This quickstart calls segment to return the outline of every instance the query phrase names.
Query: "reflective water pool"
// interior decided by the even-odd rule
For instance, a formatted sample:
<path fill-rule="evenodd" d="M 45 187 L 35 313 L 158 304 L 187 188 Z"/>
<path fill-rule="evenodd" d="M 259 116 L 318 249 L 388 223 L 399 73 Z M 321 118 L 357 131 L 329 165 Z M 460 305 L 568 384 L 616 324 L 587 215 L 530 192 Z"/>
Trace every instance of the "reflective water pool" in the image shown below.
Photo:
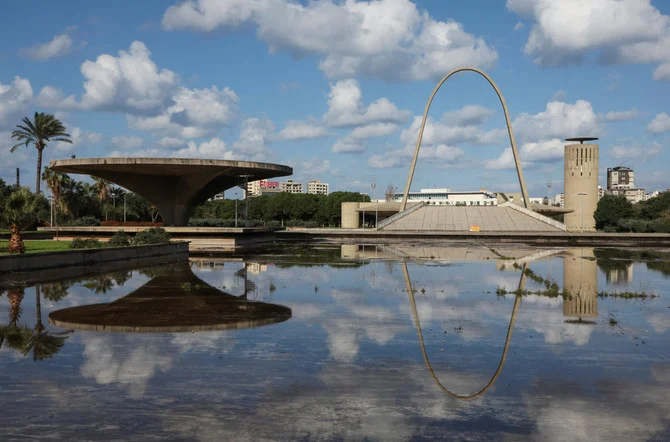
<path fill-rule="evenodd" d="M 0 289 L 0 439 L 197 440 L 670 440 L 670 253 L 661 251 L 578 248 L 548 248 L 492 244 L 414 244 L 278 247 L 247 257 L 195 257 L 189 262 L 113 272 L 76 279 Z"/>

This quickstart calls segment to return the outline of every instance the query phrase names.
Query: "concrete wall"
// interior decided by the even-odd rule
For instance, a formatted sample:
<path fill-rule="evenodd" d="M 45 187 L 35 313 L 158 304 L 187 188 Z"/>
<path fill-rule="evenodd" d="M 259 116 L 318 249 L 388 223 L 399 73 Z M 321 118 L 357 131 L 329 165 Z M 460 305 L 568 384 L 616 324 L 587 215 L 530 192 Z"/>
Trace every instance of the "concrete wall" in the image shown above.
<path fill-rule="evenodd" d="M 357 210 L 360 206 L 360 202 L 345 202 L 341 204 L 341 227 L 346 229 L 359 228 L 359 214 Z"/>
<path fill-rule="evenodd" d="M 565 146 L 564 169 L 565 202 L 563 207 L 574 212 L 564 214 L 564 222 L 568 231 L 595 231 L 595 221 L 593 215 L 597 207 L 598 199 L 598 180 L 599 146 L 595 144 L 574 144 Z"/>
<path fill-rule="evenodd" d="M 167 244 L 97 249 L 78 250 L 17 255 L 0 256 L 0 273 L 11 272 L 19 272 L 53 268 L 77 266 L 88 266 L 101 263 L 170 255 L 188 257 L 188 242 L 183 242 Z"/>

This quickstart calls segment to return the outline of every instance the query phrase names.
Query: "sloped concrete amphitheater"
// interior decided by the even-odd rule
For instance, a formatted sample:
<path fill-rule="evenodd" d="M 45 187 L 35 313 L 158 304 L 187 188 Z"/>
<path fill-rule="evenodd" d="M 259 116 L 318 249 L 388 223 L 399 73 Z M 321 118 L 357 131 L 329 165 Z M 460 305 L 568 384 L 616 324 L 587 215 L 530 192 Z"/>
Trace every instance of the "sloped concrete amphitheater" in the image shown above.
<path fill-rule="evenodd" d="M 525 209 L 511 205 L 503 206 L 422 206 L 410 211 L 403 212 L 380 223 L 379 230 L 386 231 L 470 231 L 474 230 L 484 232 L 558 232 L 566 230 L 564 225 L 552 219 Z"/>

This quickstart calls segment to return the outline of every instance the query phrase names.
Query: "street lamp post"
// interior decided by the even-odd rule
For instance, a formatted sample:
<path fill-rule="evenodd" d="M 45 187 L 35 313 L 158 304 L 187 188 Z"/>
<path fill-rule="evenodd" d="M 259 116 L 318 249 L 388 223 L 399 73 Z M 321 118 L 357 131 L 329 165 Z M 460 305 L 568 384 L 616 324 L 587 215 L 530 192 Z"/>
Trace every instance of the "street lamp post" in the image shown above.
<path fill-rule="evenodd" d="M 370 186 L 373 194 L 373 199 L 375 202 L 375 229 L 377 229 L 378 213 L 378 205 L 376 199 L 376 183 L 374 178 L 373 176 L 373 180 Z"/>
<path fill-rule="evenodd" d="M 235 192 L 235 226 L 237 229 L 238 225 L 238 206 L 237 189 Z"/>
<path fill-rule="evenodd" d="M 125 225 L 126 221 L 126 212 L 127 214 L 126 205 L 126 198 L 127 192 L 124 192 L 123 197 L 124 197 L 123 206 L 124 215 L 123 216 L 123 221 Z"/>
<path fill-rule="evenodd" d="M 583 233 L 584 229 L 584 221 L 583 202 L 583 197 L 588 194 L 580 191 L 578 194 L 580 197 L 580 202 L 581 222 L 581 233 Z"/>

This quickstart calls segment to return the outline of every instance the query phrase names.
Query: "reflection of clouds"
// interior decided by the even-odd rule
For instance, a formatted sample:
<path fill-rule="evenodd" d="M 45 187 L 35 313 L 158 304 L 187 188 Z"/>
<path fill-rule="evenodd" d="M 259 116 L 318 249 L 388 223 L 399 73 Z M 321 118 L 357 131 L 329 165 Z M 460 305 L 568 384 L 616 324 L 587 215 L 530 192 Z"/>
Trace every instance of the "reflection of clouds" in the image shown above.
<path fill-rule="evenodd" d="M 450 428 L 446 421 L 466 421 L 491 413 L 491 402 L 484 398 L 466 402 L 450 400 L 435 386 L 422 365 L 400 365 L 394 370 L 335 365 L 324 369 L 314 381 L 293 384 L 288 391 L 284 388 L 269 391 L 250 415 L 253 425 L 246 419 L 225 419 L 228 409 L 215 410 L 197 405 L 178 407 L 164 417 L 166 430 L 188 439 L 207 440 L 377 440 L 383 441 L 409 440 L 416 436 L 422 436 L 428 439 L 442 440 L 463 437 L 462 428 Z M 487 381 L 478 377 L 444 372 L 439 375 L 455 389 L 471 390 Z M 491 437 L 498 422 L 496 417 L 491 417 L 492 428 L 481 428 L 470 433 L 476 437 Z M 207 397 L 200 397 L 200 403 L 214 403 Z"/>
<path fill-rule="evenodd" d="M 670 413 L 670 384 L 639 383 L 624 381 L 602 382 L 598 385 L 599 391 L 598 397 L 581 394 L 582 386 L 577 384 L 569 386 L 564 382 L 550 382 L 538 382 L 536 390 L 526 395 L 526 405 L 529 416 L 536 424 L 535 439 L 551 441 L 566 440 L 588 441 L 595 440 L 637 440 L 656 439 L 662 432 L 667 434 L 667 424 Z M 662 436 L 658 439 L 668 440 Z"/>
<path fill-rule="evenodd" d="M 670 315 L 657 313 L 648 315 L 647 319 L 649 323 L 653 328 L 655 332 L 660 333 L 664 333 L 666 329 L 670 329 Z"/>
<path fill-rule="evenodd" d="M 174 333 L 170 344 L 176 347 L 180 353 L 193 352 L 220 353 L 228 353 L 235 347 L 236 341 L 234 336 L 231 331 L 222 330 L 224 331 L 214 331 L 191 333 Z"/>
<path fill-rule="evenodd" d="M 651 370 L 652 377 L 659 382 L 670 384 L 670 363 L 660 363 L 652 365 Z"/>
<path fill-rule="evenodd" d="M 159 354 L 158 343 L 144 336 L 123 337 L 122 342 L 114 342 L 116 336 L 87 334 L 79 336 L 84 345 L 84 355 L 86 359 L 80 370 L 83 377 L 92 378 L 99 384 L 117 383 L 126 389 L 132 398 L 141 398 L 146 390 L 149 381 L 158 369 L 165 372 L 172 367 L 172 358 Z"/>

